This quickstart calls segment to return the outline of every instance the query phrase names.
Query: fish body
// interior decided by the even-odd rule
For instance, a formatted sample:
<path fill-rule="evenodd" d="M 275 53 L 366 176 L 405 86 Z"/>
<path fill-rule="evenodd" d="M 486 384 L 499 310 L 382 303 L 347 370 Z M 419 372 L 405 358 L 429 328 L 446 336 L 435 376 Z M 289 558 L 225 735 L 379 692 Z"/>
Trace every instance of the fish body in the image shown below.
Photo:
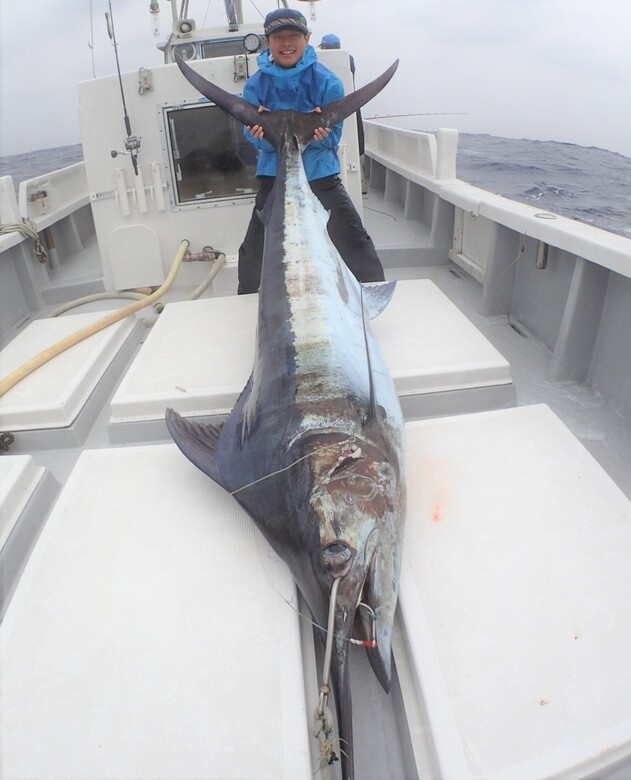
<path fill-rule="evenodd" d="M 390 689 L 391 637 L 398 587 L 405 509 L 405 485 L 403 475 L 403 418 L 391 377 L 367 321 L 386 307 L 395 285 L 360 286 L 340 257 L 326 231 L 327 214 L 310 189 L 300 153 L 322 121 L 340 121 L 334 105 L 330 115 L 304 115 L 287 112 L 266 113 L 266 137 L 274 137 L 279 152 L 277 180 L 263 212 L 265 237 L 253 371 L 231 414 L 221 427 L 188 421 L 167 409 L 167 427 L 183 454 L 236 498 L 292 572 L 317 625 L 326 627 L 333 581 L 339 577 L 335 607 L 332 673 L 338 714 L 344 778 L 353 778 L 352 713 L 348 669 L 350 638 L 360 636 L 367 642 L 370 663 L 386 692 Z M 241 102 L 212 85 L 212 100 L 248 124 L 256 123 Z M 351 99 L 340 111 L 354 112 Z M 188 78 L 195 71 L 179 63 Z"/>

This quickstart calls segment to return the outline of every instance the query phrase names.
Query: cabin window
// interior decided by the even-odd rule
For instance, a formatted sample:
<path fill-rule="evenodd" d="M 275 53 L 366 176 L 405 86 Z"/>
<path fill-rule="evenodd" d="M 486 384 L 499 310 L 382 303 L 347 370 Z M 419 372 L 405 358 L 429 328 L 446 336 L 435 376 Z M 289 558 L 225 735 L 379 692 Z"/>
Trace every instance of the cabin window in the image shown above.
<path fill-rule="evenodd" d="M 236 40 L 220 40 L 201 42 L 201 50 L 202 58 L 215 58 L 225 56 L 235 56 L 244 54 L 243 38 L 241 37 Z"/>
<path fill-rule="evenodd" d="M 168 138 L 168 151 L 172 173 L 173 195 L 176 206 L 240 197 L 250 197 L 258 188 L 255 176 L 257 158 L 255 148 L 244 138 L 242 125 L 213 104 L 198 104 L 167 109 L 165 113 Z"/>

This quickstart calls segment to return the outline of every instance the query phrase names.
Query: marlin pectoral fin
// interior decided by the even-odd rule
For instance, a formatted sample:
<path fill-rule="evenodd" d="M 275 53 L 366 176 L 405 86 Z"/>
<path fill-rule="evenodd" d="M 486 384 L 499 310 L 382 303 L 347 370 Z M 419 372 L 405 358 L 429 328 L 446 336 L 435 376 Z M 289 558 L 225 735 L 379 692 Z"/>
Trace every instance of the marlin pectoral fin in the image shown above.
<path fill-rule="evenodd" d="M 167 408 L 165 418 L 168 430 L 178 447 L 187 458 L 203 472 L 221 486 L 225 487 L 220 475 L 216 460 L 217 445 L 221 431 L 220 427 L 210 424 L 205 424 L 185 419 L 172 408 Z"/>
<path fill-rule="evenodd" d="M 387 307 L 393 296 L 396 286 L 396 281 L 393 281 L 372 286 L 364 286 L 362 296 L 366 311 L 370 319 L 374 319 L 377 316 Z"/>

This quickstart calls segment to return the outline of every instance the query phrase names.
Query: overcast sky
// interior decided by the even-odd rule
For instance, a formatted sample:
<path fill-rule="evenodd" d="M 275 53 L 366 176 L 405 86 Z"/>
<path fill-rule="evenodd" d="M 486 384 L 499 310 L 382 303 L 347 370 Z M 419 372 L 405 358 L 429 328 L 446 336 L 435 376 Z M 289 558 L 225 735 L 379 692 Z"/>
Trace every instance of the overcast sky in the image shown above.
<path fill-rule="evenodd" d="M 364 110 L 364 115 L 413 113 L 434 114 L 405 120 L 405 126 L 431 130 L 441 127 L 455 127 L 461 131 L 512 137 L 561 141 L 605 148 L 631 156 L 631 0 L 381 0 L 325 0 L 313 4 L 318 18 L 310 21 L 315 46 L 324 33 L 335 32 L 356 59 L 358 86 L 375 77 L 397 57 L 402 63 L 391 85 Z M 115 71 L 114 51 L 105 29 L 106 0 L 2 0 L 0 7 L 1 108 L 0 115 L 0 155 L 6 155 L 79 142 L 75 83 L 93 77 L 93 56 L 97 78 Z M 154 46 L 148 0 L 112 0 L 122 70 L 161 65 L 162 55 Z M 224 20 L 224 0 L 190 0 L 189 16 L 207 27 Z M 171 11 L 165 0 L 161 0 L 161 41 L 169 34 Z M 261 19 L 251 0 L 242 0 L 246 22 Z M 274 1 L 254 0 L 262 12 L 275 7 Z M 309 3 L 289 0 L 309 17 Z"/>

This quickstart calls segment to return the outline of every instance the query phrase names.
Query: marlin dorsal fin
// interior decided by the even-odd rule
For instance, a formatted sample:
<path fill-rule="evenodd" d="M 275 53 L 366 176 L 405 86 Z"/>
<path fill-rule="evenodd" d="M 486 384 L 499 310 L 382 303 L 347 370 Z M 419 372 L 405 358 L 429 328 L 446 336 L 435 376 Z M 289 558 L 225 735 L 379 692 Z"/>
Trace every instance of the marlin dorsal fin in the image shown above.
<path fill-rule="evenodd" d="M 370 319 L 374 319 L 387 307 L 393 296 L 396 286 L 396 281 L 393 281 L 370 286 L 362 285 L 362 296 L 364 305 L 367 313 Z"/>
<path fill-rule="evenodd" d="M 369 397 L 366 421 L 377 419 L 376 397 L 369 342 L 366 315 L 370 313 L 364 297 L 367 289 L 371 289 L 360 285 L 360 296 L 363 332 L 369 387 Z"/>

